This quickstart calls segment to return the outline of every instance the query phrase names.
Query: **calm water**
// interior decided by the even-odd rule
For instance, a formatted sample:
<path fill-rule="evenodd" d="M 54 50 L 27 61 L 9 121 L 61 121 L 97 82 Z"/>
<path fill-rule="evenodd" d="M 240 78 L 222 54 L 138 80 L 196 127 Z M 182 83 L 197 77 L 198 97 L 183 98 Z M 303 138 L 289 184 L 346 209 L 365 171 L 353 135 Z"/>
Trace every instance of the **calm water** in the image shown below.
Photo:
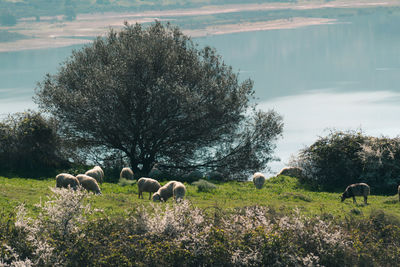
<path fill-rule="evenodd" d="M 391 16 L 375 14 L 347 19 L 333 25 L 323 25 L 297 29 L 232 34 L 196 39 L 202 46 L 206 44 L 215 47 L 227 64 L 232 65 L 240 74 L 242 79 L 251 78 L 254 82 L 260 108 L 267 110 L 273 108 L 284 116 L 285 127 L 284 138 L 279 142 L 276 153 L 282 160 L 271 165 L 274 173 L 288 162 L 289 157 L 303 147 L 312 143 L 318 136 L 327 134 L 327 128 L 346 129 L 362 129 L 366 134 L 395 136 L 400 133 L 400 126 L 398 116 L 400 112 L 400 32 L 400 19 Z M 42 80 L 46 72 L 55 73 L 58 66 L 76 47 L 6 53 L 0 53 L 0 114 L 19 111 L 35 107 L 31 99 L 36 82 Z"/>

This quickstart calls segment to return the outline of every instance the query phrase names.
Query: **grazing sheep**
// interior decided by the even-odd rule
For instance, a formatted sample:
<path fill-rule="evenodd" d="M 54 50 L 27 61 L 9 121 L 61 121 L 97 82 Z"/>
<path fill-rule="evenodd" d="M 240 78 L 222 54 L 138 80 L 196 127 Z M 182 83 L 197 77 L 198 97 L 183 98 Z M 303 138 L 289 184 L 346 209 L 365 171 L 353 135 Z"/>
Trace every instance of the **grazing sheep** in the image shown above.
<path fill-rule="evenodd" d="M 301 168 L 297 167 L 286 167 L 282 169 L 276 176 L 283 175 L 293 177 L 301 178 L 303 175 L 303 170 Z"/>
<path fill-rule="evenodd" d="M 84 188 L 89 191 L 92 191 L 97 194 L 101 194 L 100 188 L 96 180 L 96 179 L 84 174 L 80 174 L 76 176 L 79 181 L 80 185 Z"/>
<path fill-rule="evenodd" d="M 100 166 L 95 166 L 95 167 L 91 169 L 86 172 L 85 171 L 85 175 L 89 176 L 95 179 L 98 183 L 102 184 L 104 176 L 104 173 Z"/>
<path fill-rule="evenodd" d="M 138 197 L 143 199 L 143 192 L 149 192 L 149 200 L 150 200 L 152 193 L 157 192 L 161 186 L 159 182 L 153 179 L 143 177 L 139 179 L 137 183 L 138 187 L 138 191 L 139 193 Z"/>
<path fill-rule="evenodd" d="M 370 188 L 367 184 L 363 183 L 356 183 L 358 184 L 353 184 L 348 186 L 344 192 L 341 197 L 341 201 L 343 202 L 346 198 L 348 198 L 352 197 L 355 204 L 356 202 L 355 196 L 363 196 L 364 198 L 364 203 L 367 204 L 367 200 L 368 196 L 370 193 Z"/>
<path fill-rule="evenodd" d="M 180 182 L 175 181 L 171 181 L 159 188 L 157 192 L 153 194 L 152 200 L 155 202 L 158 201 L 167 201 L 169 197 L 174 197 L 176 201 L 183 199 L 185 195 L 186 191 L 186 187 Z"/>
<path fill-rule="evenodd" d="M 61 173 L 56 176 L 56 187 L 63 188 L 68 188 L 68 186 L 69 186 L 75 190 L 76 190 L 77 186 L 80 184 L 77 178 L 74 176 L 70 174 L 65 173 Z"/>
<path fill-rule="evenodd" d="M 120 174 L 120 178 L 124 178 L 129 180 L 133 180 L 134 174 L 130 167 L 125 167 L 121 170 Z"/>
<path fill-rule="evenodd" d="M 186 189 L 185 185 L 180 182 L 176 182 L 173 188 L 173 196 L 176 202 L 177 202 L 181 201 L 184 197 L 186 193 Z"/>
<path fill-rule="evenodd" d="M 257 189 L 261 189 L 262 188 L 264 184 L 266 179 L 264 175 L 262 173 L 258 172 L 256 172 L 255 174 L 254 172 L 253 178 L 253 182 L 255 186 Z"/>

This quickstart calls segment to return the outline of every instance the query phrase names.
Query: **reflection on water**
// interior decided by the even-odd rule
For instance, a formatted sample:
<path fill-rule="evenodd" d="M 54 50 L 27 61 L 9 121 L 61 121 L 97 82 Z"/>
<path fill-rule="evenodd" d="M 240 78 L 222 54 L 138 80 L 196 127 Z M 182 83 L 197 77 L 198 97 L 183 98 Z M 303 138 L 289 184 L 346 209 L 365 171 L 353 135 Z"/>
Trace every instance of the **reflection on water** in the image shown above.
<path fill-rule="evenodd" d="M 34 89 L 37 83 L 43 79 L 46 73 L 55 73 L 61 62 L 62 62 L 70 55 L 73 48 L 77 48 L 81 46 L 76 46 L 70 47 L 52 49 L 30 50 L 14 52 L 4 52 L 0 53 L 0 116 L 5 114 L 23 111 L 27 109 L 36 107 L 32 100 L 32 96 L 34 95 Z"/>
<path fill-rule="evenodd" d="M 255 82 L 254 86 L 262 108 L 266 110 L 273 108 L 284 116 L 284 137 L 278 144 L 276 152 L 281 161 L 271 164 L 273 175 L 288 163 L 290 154 L 297 154 L 298 150 L 313 143 L 319 136 L 327 135 L 326 129 L 362 129 L 366 134 L 395 136 L 400 133 L 399 119 L 400 75 L 400 17 L 378 14 L 345 19 L 334 25 L 323 25 L 297 29 L 235 34 L 228 36 L 213 36 L 199 40 L 204 44 L 208 44 L 217 48 L 227 63 L 239 69 L 242 78 L 250 77 Z"/>
<path fill-rule="evenodd" d="M 240 71 L 242 79 L 249 77 L 255 81 L 255 87 L 258 97 L 263 100 L 275 97 L 299 94 L 311 90 L 317 90 L 321 88 L 333 88 L 344 91 L 379 91 L 383 90 L 400 91 L 399 83 L 400 69 L 400 17 L 384 15 L 378 14 L 345 19 L 333 25 L 322 25 L 296 29 L 280 30 L 234 34 L 227 36 L 214 36 L 198 39 L 203 45 L 208 44 L 216 48 L 226 62 Z"/>
<path fill-rule="evenodd" d="M 287 162 L 289 155 L 306 145 L 310 144 L 320 135 L 325 135 L 324 128 L 353 129 L 361 128 L 366 134 L 395 136 L 400 132 L 398 116 L 400 109 L 400 26 L 400 17 L 379 13 L 366 15 L 344 19 L 333 25 L 323 25 L 294 29 L 239 33 L 226 35 L 212 36 L 195 39 L 201 46 L 208 45 L 215 47 L 227 64 L 233 66 L 240 74 L 240 79 L 253 78 L 257 97 L 263 110 L 273 108 L 284 116 L 285 128 L 284 139 L 279 142 L 277 152 L 282 161 L 272 165 L 275 172 Z M 69 56 L 73 47 L 5 53 L 0 53 L 0 114 L 24 110 L 35 105 L 31 101 L 36 83 L 42 80 L 46 72 L 55 73 L 59 64 Z"/>
<path fill-rule="evenodd" d="M 310 145 L 320 136 L 325 136 L 331 129 L 350 130 L 360 129 L 366 134 L 376 136 L 383 135 L 393 137 L 399 135 L 400 131 L 398 115 L 400 112 L 400 92 L 381 91 L 371 92 L 350 92 L 346 93 L 329 90 L 323 90 L 319 91 L 313 91 L 301 95 L 282 97 L 260 103 L 260 108 L 267 110 L 273 108 L 284 117 L 285 126 L 283 138 L 278 143 L 277 155 L 281 158 L 281 162 L 276 162 L 271 165 L 273 175 L 277 173 L 281 168 L 287 164 L 291 155 L 295 155 L 298 150 Z"/>

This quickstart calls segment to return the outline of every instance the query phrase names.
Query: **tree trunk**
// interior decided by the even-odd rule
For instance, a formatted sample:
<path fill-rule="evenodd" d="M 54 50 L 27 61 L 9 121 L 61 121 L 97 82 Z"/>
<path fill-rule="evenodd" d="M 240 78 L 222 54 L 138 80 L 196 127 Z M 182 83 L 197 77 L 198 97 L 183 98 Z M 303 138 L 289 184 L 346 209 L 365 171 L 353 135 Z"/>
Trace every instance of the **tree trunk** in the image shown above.
<path fill-rule="evenodd" d="M 131 168 L 134 173 L 135 178 L 138 175 L 136 174 L 140 174 L 141 172 L 140 168 L 137 166 L 139 165 L 137 160 L 135 160 L 137 159 L 131 156 L 129 156 Z"/>

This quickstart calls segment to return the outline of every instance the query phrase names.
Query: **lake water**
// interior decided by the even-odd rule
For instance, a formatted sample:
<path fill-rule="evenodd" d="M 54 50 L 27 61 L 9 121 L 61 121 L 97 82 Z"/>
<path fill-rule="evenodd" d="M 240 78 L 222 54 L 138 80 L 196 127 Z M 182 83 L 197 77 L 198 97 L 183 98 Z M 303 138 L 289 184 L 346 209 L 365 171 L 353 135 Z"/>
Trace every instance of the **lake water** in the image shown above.
<path fill-rule="evenodd" d="M 273 108 L 284 117 L 284 137 L 278 143 L 276 154 L 282 161 L 271 164 L 273 174 L 287 163 L 291 154 L 296 154 L 298 150 L 314 142 L 319 136 L 328 134 L 327 129 L 362 129 L 366 134 L 377 135 L 397 136 L 400 131 L 399 119 L 400 107 L 400 18 L 378 13 L 376 14 L 343 19 L 336 24 L 314 26 L 296 29 L 253 32 L 214 36 L 195 39 L 200 45 L 214 46 L 226 62 L 239 72 L 242 79 L 250 78 L 253 80 L 260 108 L 267 110 Z M 55 73 L 59 64 L 65 59 L 75 47 L 4 53 L 0 53 L 0 114 L 19 111 L 35 107 L 31 99 L 36 83 L 42 80 L 46 72 Z"/>

